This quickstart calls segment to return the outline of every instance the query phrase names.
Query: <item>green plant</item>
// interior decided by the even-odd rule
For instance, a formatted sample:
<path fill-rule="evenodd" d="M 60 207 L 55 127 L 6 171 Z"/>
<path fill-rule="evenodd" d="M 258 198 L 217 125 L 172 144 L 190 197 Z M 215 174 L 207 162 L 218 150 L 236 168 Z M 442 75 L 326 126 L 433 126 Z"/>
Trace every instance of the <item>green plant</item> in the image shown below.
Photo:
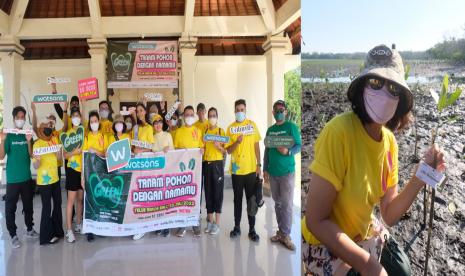
<path fill-rule="evenodd" d="M 438 95 L 435 90 L 431 89 L 430 92 L 437 105 L 437 117 L 438 121 L 435 127 L 432 132 L 431 140 L 431 144 L 434 145 L 438 137 L 439 131 L 444 124 L 448 124 L 451 120 L 444 120 L 444 113 L 445 109 L 453 105 L 461 95 L 462 91 L 457 85 L 454 91 L 449 91 L 449 76 L 446 74 L 443 79 L 441 90 L 440 94 Z M 430 188 L 430 195 L 431 193 L 430 201 L 430 205 L 429 218 L 427 238 L 426 251 L 425 262 L 424 275 L 426 276 L 428 272 L 429 250 L 430 252 L 431 237 L 433 225 L 434 213 L 434 206 L 436 191 L 434 188 Z M 426 197 L 426 191 L 427 187 L 425 185 L 424 190 L 424 226 L 426 226 L 426 210 L 427 206 Z M 434 168 L 437 165 L 436 160 L 434 160 Z M 444 186 L 444 182 L 440 184 Z"/>
<path fill-rule="evenodd" d="M 287 72 L 284 76 L 284 80 L 285 100 L 287 105 L 288 113 L 288 118 L 296 123 L 300 129 L 301 123 L 301 117 L 302 95 L 302 88 L 301 81 L 300 68 Z"/>

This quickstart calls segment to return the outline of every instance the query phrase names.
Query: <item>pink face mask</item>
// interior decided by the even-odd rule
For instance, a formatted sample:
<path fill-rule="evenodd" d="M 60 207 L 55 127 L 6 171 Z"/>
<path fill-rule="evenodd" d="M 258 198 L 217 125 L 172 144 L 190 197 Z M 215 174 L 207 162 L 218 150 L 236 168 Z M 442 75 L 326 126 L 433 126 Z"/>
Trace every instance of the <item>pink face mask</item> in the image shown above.
<path fill-rule="evenodd" d="M 380 90 L 374 90 L 369 86 L 364 87 L 364 93 L 363 95 L 365 107 L 366 110 L 371 119 L 375 122 L 383 125 L 387 123 L 394 115 L 398 105 L 399 97 L 396 97 L 390 94 L 384 85 Z"/>

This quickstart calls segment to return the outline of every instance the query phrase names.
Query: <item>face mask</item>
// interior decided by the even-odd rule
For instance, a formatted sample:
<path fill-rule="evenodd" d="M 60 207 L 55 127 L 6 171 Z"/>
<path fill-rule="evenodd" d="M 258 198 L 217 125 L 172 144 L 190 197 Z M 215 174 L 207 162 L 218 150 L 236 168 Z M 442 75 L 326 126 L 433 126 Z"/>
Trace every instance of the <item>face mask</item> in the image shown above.
<path fill-rule="evenodd" d="M 364 95 L 363 93 L 365 108 L 371 119 L 375 122 L 383 125 L 387 123 L 394 115 L 398 105 L 399 97 L 394 97 L 387 91 L 385 87 L 379 90 L 375 90 L 368 86 L 364 90 Z"/>
<path fill-rule="evenodd" d="M 77 126 L 76 127 L 80 125 L 81 121 L 81 118 L 79 117 L 74 117 L 73 116 L 72 121 L 73 126 Z"/>
<path fill-rule="evenodd" d="M 212 117 L 208 119 L 210 124 L 210 125 L 215 126 L 217 123 L 217 118 L 216 117 Z"/>
<path fill-rule="evenodd" d="M 48 127 L 46 128 L 44 128 L 43 132 L 45 136 L 50 137 L 53 131 L 53 129 Z"/>
<path fill-rule="evenodd" d="M 15 120 L 15 124 L 16 128 L 22 129 L 25 123 L 25 120 Z"/>
<path fill-rule="evenodd" d="M 128 130 L 131 130 L 132 128 L 132 123 L 131 122 L 127 122 L 125 123 Z"/>
<path fill-rule="evenodd" d="M 92 131 L 98 131 L 99 125 L 99 123 L 91 123 L 90 126 Z"/>
<path fill-rule="evenodd" d="M 275 112 L 274 115 L 275 120 L 279 122 L 283 121 L 285 118 L 284 113 L 282 112 Z"/>
<path fill-rule="evenodd" d="M 177 124 L 177 120 L 173 119 L 171 121 L 171 125 L 174 126 L 178 125 Z"/>
<path fill-rule="evenodd" d="M 186 125 L 190 126 L 194 124 L 195 122 L 195 118 L 191 116 L 187 117 L 185 117 L 185 121 Z"/>
<path fill-rule="evenodd" d="M 117 123 L 115 126 L 115 130 L 118 132 L 122 132 L 123 128 L 124 128 L 122 123 Z"/>
<path fill-rule="evenodd" d="M 239 122 L 243 122 L 245 120 L 246 116 L 245 112 L 236 112 L 235 115 L 236 121 Z"/>
<path fill-rule="evenodd" d="M 109 111 L 107 110 L 100 110 L 99 113 L 101 118 L 103 119 L 107 119 L 109 115 Z"/>

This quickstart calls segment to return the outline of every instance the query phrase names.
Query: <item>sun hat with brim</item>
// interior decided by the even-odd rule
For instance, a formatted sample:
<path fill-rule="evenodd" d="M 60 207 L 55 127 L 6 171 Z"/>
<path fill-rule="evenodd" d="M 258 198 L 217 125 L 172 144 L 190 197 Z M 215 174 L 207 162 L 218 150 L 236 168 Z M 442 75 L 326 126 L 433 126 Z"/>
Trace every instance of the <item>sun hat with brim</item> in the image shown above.
<path fill-rule="evenodd" d="M 161 115 L 157 114 L 153 116 L 152 120 L 152 124 L 155 122 L 159 121 L 163 121 L 163 119 Z"/>
<path fill-rule="evenodd" d="M 350 85 L 348 91 L 348 97 L 351 101 L 356 92 L 355 87 L 360 87 L 360 82 L 364 82 L 368 77 L 379 77 L 390 81 L 402 87 L 403 92 L 405 95 L 408 102 L 404 106 L 408 109 L 412 107 L 413 103 L 413 95 L 405 79 L 405 73 L 402 59 L 399 52 L 384 45 L 379 45 L 370 50 L 367 54 L 365 59 L 364 68 L 360 75 L 353 80 Z"/>
<path fill-rule="evenodd" d="M 124 119 L 122 115 L 118 114 L 113 118 L 113 124 L 116 124 L 118 122 L 124 123 Z"/>

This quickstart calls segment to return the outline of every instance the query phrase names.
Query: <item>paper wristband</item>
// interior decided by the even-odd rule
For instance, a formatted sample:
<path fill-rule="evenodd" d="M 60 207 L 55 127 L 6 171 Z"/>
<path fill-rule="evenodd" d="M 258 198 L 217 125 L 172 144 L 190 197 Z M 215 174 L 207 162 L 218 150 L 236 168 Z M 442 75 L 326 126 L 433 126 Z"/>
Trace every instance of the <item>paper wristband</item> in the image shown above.
<path fill-rule="evenodd" d="M 427 164 L 425 162 L 421 161 L 418 169 L 416 173 L 416 177 L 417 177 L 428 185 L 435 189 L 436 187 L 444 181 L 445 177 L 445 175 L 444 175 Z"/>

